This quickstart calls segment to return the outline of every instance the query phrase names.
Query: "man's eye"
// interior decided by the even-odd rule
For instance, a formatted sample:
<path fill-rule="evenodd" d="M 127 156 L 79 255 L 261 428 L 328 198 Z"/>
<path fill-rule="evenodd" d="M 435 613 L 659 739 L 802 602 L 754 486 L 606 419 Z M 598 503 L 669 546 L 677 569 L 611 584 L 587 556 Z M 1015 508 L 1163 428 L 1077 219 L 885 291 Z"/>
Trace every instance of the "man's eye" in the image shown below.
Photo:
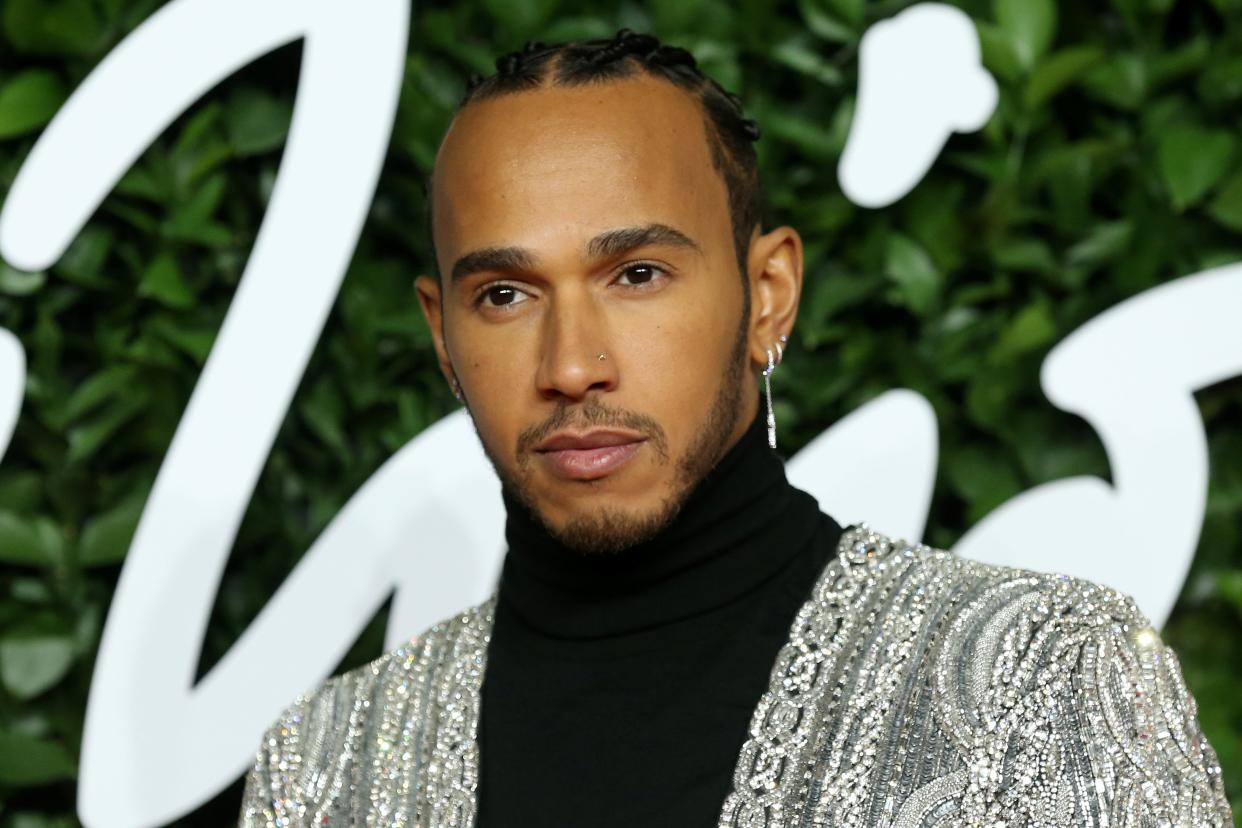
<path fill-rule="evenodd" d="M 479 294 L 478 304 L 495 307 L 510 306 L 518 304 L 526 300 L 527 294 L 513 286 L 500 284 L 489 287 Z"/>
<path fill-rule="evenodd" d="M 657 280 L 664 272 L 662 268 L 649 264 L 636 264 L 627 267 L 623 270 L 619 278 L 628 280 L 628 284 L 634 286 L 645 285 Z"/>

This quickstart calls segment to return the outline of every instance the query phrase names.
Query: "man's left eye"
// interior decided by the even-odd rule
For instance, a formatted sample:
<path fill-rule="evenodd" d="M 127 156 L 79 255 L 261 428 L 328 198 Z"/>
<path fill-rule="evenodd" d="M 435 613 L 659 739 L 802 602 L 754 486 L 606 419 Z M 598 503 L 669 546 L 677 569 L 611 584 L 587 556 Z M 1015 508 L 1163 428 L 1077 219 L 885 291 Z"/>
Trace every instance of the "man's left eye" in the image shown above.
<path fill-rule="evenodd" d="M 664 274 L 663 269 L 654 265 L 646 264 L 636 264 L 625 268 L 620 275 L 619 279 L 629 279 L 628 284 L 637 286 L 648 284 Z"/>

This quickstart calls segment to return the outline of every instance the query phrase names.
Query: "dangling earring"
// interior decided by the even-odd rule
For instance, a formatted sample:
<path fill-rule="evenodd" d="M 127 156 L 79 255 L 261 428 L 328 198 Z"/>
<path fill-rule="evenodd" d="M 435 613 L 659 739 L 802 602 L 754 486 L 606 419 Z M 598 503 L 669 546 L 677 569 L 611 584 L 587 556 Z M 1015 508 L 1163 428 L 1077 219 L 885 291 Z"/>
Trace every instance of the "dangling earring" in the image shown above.
<path fill-rule="evenodd" d="M 776 352 L 775 359 L 771 349 L 765 349 L 767 354 L 768 362 L 767 366 L 763 373 L 767 406 L 767 420 L 768 442 L 771 449 L 776 449 L 776 441 L 775 420 L 771 394 L 770 377 L 775 368 L 783 358 L 783 351 L 782 344 L 787 342 L 787 336 L 782 335 L 775 344 Z"/>
<path fill-rule="evenodd" d="M 450 378 L 451 389 L 456 399 L 460 402 L 464 402 L 464 400 L 460 385 L 455 375 Z"/>
<path fill-rule="evenodd" d="M 768 441 L 770 448 L 775 449 L 776 445 L 775 426 L 774 412 L 772 406 L 770 382 L 770 376 L 775 367 L 773 356 L 771 349 L 766 349 L 768 361 L 766 369 L 763 372 L 767 405 L 767 423 Z"/>

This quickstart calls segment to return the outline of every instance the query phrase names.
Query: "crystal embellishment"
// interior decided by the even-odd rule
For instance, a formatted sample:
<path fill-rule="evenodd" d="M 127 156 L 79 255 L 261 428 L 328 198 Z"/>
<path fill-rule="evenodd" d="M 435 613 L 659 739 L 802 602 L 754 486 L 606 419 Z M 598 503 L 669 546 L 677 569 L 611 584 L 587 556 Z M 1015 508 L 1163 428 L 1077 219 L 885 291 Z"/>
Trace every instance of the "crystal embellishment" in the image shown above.
<path fill-rule="evenodd" d="M 988 826 L 1232 826 L 1216 755 L 1200 729 L 1195 701 L 1185 686 L 1177 658 L 1128 596 L 1086 580 L 982 563 L 890 538 L 862 525 L 848 529 L 795 619 L 755 708 L 718 821 L 721 828 Z M 478 778 L 477 723 L 496 595 L 369 663 L 298 697 L 264 733 L 247 779 L 239 824 L 245 828 L 371 825 L 467 828 L 474 824 Z"/>

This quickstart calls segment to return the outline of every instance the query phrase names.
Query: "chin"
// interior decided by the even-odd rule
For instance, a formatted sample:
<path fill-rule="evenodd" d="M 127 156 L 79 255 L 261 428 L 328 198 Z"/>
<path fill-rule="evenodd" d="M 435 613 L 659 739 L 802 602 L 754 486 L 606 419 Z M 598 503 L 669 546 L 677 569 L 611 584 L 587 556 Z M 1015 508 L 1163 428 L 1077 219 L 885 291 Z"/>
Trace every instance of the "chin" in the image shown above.
<path fill-rule="evenodd" d="M 535 502 L 546 519 L 553 518 L 559 523 L 588 519 L 605 512 L 629 519 L 644 520 L 663 511 L 669 499 L 664 494 L 668 485 L 663 481 L 649 483 L 621 480 L 610 476 L 591 481 L 577 482 L 555 481 L 538 495 Z"/>

